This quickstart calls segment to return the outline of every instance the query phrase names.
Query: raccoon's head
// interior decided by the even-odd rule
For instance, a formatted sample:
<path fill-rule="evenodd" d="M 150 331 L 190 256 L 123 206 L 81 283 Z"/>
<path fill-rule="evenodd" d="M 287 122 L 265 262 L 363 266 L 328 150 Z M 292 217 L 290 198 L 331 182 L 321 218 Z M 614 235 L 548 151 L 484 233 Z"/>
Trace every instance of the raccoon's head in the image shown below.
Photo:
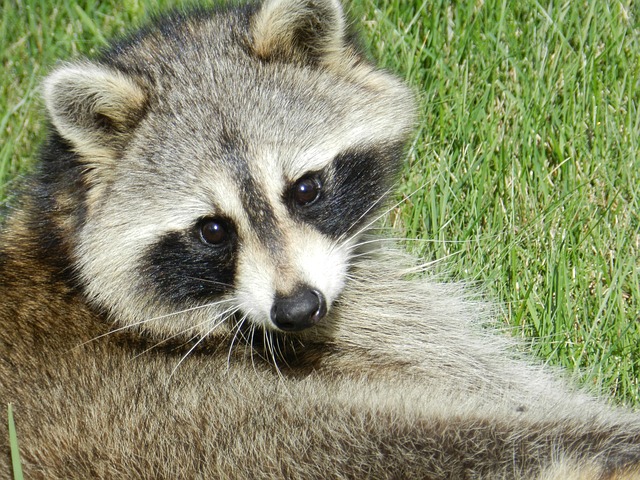
<path fill-rule="evenodd" d="M 71 235 L 74 268 L 89 298 L 123 326 L 136 326 L 163 337 L 183 334 L 201 336 L 247 324 L 283 331 L 299 331 L 317 324 L 328 314 L 345 286 L 355 247 L 396 178 L 404 144 L 415 117 L 412 94 L 396 78 L 373 67 L 351 41 L 338 0 L 268 0 L 259 6 L 171 15 L 110 47 L 98 60 L 61 65 L 44 82 L 44 98 L 53 127 L 48 154 L 57 188 L 57 209 L 70 212 L 66 223 Z"/>

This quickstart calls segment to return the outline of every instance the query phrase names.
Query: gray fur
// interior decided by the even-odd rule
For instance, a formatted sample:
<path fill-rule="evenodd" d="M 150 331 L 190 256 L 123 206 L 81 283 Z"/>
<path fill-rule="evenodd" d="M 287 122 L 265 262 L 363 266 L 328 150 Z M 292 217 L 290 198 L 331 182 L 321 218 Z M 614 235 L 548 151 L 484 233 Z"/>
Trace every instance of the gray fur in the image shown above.
<path fill-rule="evenodd" d="M 96 60 L 61 65 L 44 81 L 43 94 L 53 129 L 43 152 L 42 166 L 0 237 L 0 400 L 13 404 L 26 478 L 360 478 L 587 479 L 640 478 L 640 418 L 570 386 L 562 376 L 522 355 L 510 339 L 490 332 L 491 308 L 456 284 L 438 282 L 410 256 L 367 236 L 399 167 L 400 149 L 414 124 L 414 96 L 394 77 L 371 66 L 350 40 L 340 5 L 334 0 L 266 0 L 263 5 L 169 17 L 118 43 Z M 275 299 L 295 291 L 305 284 L 326 297 L 328 314 L 316 325 L 294 334 L 279 331 L 268 314 Z M 292 187 L 311 174 L 321 183 L 319 200 L 303 206 L 292 200 Z M 227 233 L 220 244 L 203 241 L 201 226 L 211 219 Z M 1 441 L 0 478 L 10 478 L 8 443 Z M 6 422 L 1 422 L 0 438 L 7 439 Z"/>

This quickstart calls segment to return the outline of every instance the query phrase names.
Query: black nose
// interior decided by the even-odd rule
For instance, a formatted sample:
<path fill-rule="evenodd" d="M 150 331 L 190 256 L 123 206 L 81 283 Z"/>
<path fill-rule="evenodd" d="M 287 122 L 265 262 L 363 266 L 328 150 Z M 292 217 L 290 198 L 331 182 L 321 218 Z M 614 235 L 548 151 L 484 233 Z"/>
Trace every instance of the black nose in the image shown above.
<path fill-rule="evenodd" d="M 321 292 L 305 287 L 297 290 L 293 294 L 286 296 L 277 295 L 275 299 L 270 313 L 271 319 L 278 328 L 285 331 L 299 331 L 310 327 L 318 323 L 325 315 L 327 311 L 326 302 Z"/>

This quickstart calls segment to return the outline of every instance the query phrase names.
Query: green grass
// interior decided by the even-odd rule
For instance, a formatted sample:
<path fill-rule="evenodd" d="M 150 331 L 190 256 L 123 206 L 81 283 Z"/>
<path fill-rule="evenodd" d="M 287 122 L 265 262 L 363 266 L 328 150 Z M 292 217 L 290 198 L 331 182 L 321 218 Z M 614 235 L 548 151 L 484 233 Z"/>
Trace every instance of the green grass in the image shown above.
<path fill-rule="evenodd" d="M 465 2 L 356 0 L 351 7 L 357 22 L 362 24 L 366 44 L 383 65 L 403 75 L 419 95 L 421 116 L 412 145 L 401 191 L 405 196 L 424 185 L 392 214 L 392 221 L 407 237 L 420 239 L 408 245 L 429 259 L 448 257 L 439 267 L 456 278 L 481 283 L 504 308 L 503 323 L 516 335 L 533 340 L 534 351 L 550 362 L 583 372 L 584 382 L 597 383 L 624 403 L 640 406 L 640 156 L 640 3 L 632 1 L 476 1 Z M 37 94 L 38 81 L 56 60 L 94 51 L 107 39 L 164 2 L 132 1 L 3 0 L 0 30 L 0 52 L 4 66 L 0 86 L 0 185 L 8 185 L 17 174 L 28 169 L 44 133 L 43 116 Z"/>
<path fill-rule="evenodd" d="M 7 408 L 9 443 L 11 456 L 13 475 L 14 480 L 23 480 L 23 475 L 20 455 L 16 430 L 14 421 L 12 404 L 9 404 Z"/>
<path fill-rule="evenodd" d="M 406 10 L 403 2 L 379 3 L 368 25 L 373 48 L 386 65 L 406 72 L 407 79 L 420 93 L 422 118 L 405 174 L 405 195 L 426 183 L 426 187 L 404 203 L 397 216 L 409 237 L 434 240 L 413 245 L 428 258 L 451 257 L 445 268 L 457 278 L 472 279 L 487 285 L 504 306 L 504 321 L 519 335 L 536 339 L 534 349 L 549 362 L 583 371 L 585 382 L 597 382 L 626 403 L 638 405 L 640 368 L 640 166 L 640 4 L 632 2 L 459 2 L 455 3 L 430 1 L 420 8 Z"/>

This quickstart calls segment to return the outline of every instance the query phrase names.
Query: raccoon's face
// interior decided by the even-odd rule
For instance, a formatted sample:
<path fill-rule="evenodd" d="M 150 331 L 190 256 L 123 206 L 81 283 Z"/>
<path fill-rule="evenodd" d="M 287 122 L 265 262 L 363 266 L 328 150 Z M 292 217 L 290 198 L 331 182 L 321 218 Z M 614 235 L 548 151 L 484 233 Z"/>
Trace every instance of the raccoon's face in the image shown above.
<path fill-rule="evenodd" d="M 57 133 L 74 153 L 72 163 L 82 167 L 82 219 L 78 219 L 74 254 L 77 270 L 88 295 L 124 326 L 138 325 L 164 337 L 181 334 L 204 336 L 217 329 L 234 328 L 245 322 L 282 331 L 299 331 L 317 324 L 327 314 L 345 286 L 353 251 L 393 182 L 405 138 L 413 120 L 412 95 L 394 78 L 373 68 L 345 40 L 343 13 L 336 1 L 272 0 L 257 8 L 173 17 L 114 47 L 97 63 L 71 64 L 57 69 L 45 82 L 45 101 Z"/>

